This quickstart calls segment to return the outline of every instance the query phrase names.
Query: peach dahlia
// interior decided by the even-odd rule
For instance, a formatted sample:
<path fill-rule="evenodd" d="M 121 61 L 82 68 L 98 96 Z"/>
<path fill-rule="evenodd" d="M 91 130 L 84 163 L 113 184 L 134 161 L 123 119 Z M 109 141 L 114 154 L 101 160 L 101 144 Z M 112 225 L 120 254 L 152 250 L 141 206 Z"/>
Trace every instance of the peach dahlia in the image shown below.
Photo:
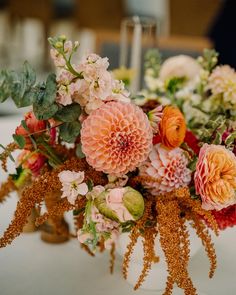
<path fill-rule="evenodd" d="M 138 166 L 146 159 L 152 147 L 152 140 L 153 134 L 150 124 L 146 115 L 140 108 L 133 104 L 112 101 L 106 104 L 92 112 L 82 124 L 81 137 L 82 149 L 87 161 L 92 167 L 98 171 L 102 171 L 105 173 L 117 175 L 122 175 L 134 170 Z"/>

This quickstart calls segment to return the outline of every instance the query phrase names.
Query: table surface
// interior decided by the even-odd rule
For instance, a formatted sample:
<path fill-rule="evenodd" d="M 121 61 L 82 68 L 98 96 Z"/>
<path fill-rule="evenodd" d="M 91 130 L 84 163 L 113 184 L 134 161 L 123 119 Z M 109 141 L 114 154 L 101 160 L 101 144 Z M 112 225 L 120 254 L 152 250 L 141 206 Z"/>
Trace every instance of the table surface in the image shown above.
<path fill-rule="evenodd" d="M 109 257 L 107 253 L 103 254 L 99 254 L 95 257 L 91 257 L 81 250 L 77 241 L 73 240 L 63 244 L 57 245 L 46 244 L 40 240 L 40 234 L 37 232 L 29 234 L 23 234 L 19 237 L 8 247 L 0 250 L 0 295 L 49 295 L 53 294 L 58 295 L 101 295 L 111 294 L 116 295 L 139 295 L 162 294 L 160 293 L 141 290 L 133 291 L 131 286 L 123 280 L 121 273 L 121 261 L 118 257 L 113 275 L 109 275 Z M 236 295 L 236 289 L 235 271 L 236 259 L 236 228 L 230 228 L 223 232 L 218 238 L 214 238 L 218 259 L 218 267 L 215 275 L 213 279 L 208 278 L 209 263 L 207 258 L 202 248 L 190 262 L 189 270 L 194 283 L 198 290 L 198 295 Z M 0 143 L 5 145 L 11 141 L 11 135 L 17 125 L 21 121 L 21 117 L 0 117 Z M 17 199 L 14 193 L 5 203 L 0 206 L 0 236 L 8 225 L 15 210 Z M 173 295 L 183 294 L 182 290 L 175 288 Z M 6 176 L 1 170 L 0 175 L 0 182 L 4 181 Z M 73 216 L 68 215 L 67 219 L 71 221 Z M 13 164 L 9 164 L 10 169 L 13 169 Z"/>

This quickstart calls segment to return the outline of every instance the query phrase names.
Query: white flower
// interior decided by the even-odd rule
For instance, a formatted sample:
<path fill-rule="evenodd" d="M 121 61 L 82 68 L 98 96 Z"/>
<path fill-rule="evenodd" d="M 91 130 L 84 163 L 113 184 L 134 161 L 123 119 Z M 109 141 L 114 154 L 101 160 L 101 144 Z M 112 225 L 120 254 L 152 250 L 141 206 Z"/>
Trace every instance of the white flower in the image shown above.
<path fill-rule="evenodd" d="M 159 76 L 162 81 L 176 77 L 181 78 L 181 77 L 185 77 L 188 81 L 192 82 L 193 81 L 200 75 L 201 67 L 196 60 L 189 56 L 185 55 L 179 55 L 167 59 L 162 65 L 162 66 L 160 70 Z"/>
<path fill-rule="evenodd" d="M 129 103 L 130 102 L 130 98 L 129 97 L 130 93 L 125 89 L 125 85 L 124 85 L 123 81 L 119 80 L 113 80 L 112 83 L 112 93 L 108 100 L 113 100 L 125 102 Z"/>
<path fill-rule="evenodd" d="M 84 172 L 77 172 L 68 170 L 64 170 L 58 174 L 59 179 L 62 184 L 62 193 L 63 191 L 62 197 L 67 197 L 68 201 L 72 204 L 74 205 L 76 200 L 79 195 L 86 195 L 88 191 L 88 187 L 86 183 L 84 181 L 83 183 L 84 177 Z"/>
<path fill-rule="evenodd" d="M 150 91 L 158 91 L 156 90 L 163 91 L 164 89 L 164 82 L 158 78 L 154 77 L 150 75 L 145 75 L 145 82 L 147 86 Z"/>

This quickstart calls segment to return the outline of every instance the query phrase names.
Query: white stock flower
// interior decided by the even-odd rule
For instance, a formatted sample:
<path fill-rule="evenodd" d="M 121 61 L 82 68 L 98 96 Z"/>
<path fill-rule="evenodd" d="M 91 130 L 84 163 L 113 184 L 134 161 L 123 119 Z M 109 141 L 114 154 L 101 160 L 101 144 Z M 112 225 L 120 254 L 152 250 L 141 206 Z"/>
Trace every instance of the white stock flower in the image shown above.
<path fill-rule="evenodd" d="M 88 191 L 88 187 L 86 183 L 82 181 L 84 181 L 84 172 L 77 172 L 68 170 L 64 170 L 58 174 L 59 179 L 62 184 L 62 193 L 63 191 L 62 197 L 66 197 L 70 203 L 74 205 L 76 200 L 79 195 L 86 195 Z"/>

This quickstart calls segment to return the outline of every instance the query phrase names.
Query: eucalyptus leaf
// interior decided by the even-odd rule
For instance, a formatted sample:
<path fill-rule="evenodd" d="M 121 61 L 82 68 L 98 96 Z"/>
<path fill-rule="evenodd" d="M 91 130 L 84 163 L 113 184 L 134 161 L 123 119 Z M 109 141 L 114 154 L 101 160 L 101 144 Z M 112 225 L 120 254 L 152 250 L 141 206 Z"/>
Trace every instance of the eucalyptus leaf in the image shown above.
<path fill-rule="evenodd" d="M 22 135 L 18 135 L 14 134 L 13 137 L 14 141 L 17 143 L 21 150 L 22 149 L 23 149 L 25 145 L 25 139 Z"/>
<path fill-rule="evenodd" d="M 31 66 L 26 60 L 23 66 L 23 72 L 26 79 L 26 87 L 28 91 L 36 82 L 36 74 L 34 70 Z"/>
<path fill-rule="evenodd" d="M 77 157 L 83 159 L 81 158 L 85 158 L 85 154 L 83 153 L 81 143 L 77 145 L 76 148 L 76 155 Z"/>
<path fill-rule="evenodd" d="M 61 107 L 54 116 L 55 119 L 64 122 L 71 122 L 76 121 L 79 117 L 81 113 L 81 109 L 80 105 L 75 103 L 64 107 Z"/>
<path fill-rule="evenodd" d="M 75 141 L 76 139 L 80 133 L 81 127 L 81 123 L 78 121 L 74 121 L 76 122 L 71 122 L 63 123 L 59 128 L 60 132 L 59 134 L 63 141 L 70 143 L 76 142 Z"/>
<path fill-rule="evenodd" d="M 0 103 L 4 102 L 4 101 L 10 97 L 11 93 L 11 77 L 9 73 L 10 72 L 6 70 L 2 70 L 0 73 Z"/>
<path fill-rule="evenodd" d="M 56 75 L 54 74 L 49 74 L 47 78 L 46 85 L 41 85 L 38 92 L 36 100 L 33 105 L 33 109 L 37 119 L 42 120 L 46 120 L 52 117 L 58 110 L 58 106 L 55 102 L 57 89 L 56 79 Z"/>

